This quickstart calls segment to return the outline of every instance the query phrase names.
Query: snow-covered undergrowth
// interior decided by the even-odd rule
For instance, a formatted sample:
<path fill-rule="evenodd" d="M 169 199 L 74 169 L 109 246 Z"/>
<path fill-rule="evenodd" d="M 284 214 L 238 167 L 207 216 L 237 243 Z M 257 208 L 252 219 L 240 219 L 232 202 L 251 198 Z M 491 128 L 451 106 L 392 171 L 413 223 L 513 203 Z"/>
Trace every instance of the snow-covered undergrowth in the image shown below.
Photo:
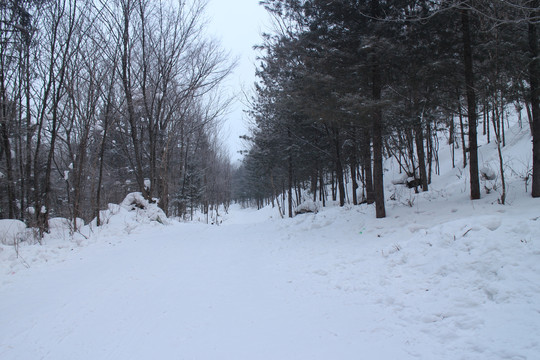
<path fill-rule="evenodd" d="M 531 141 L 525 130 L 510 129 L 505 153 L 508 188 L 507 205 L 499 205 L 500 179 L 483 180 L 483 199 L 471 202 L 468 193 L 468 170 L 448 167 L 450 153 L 441 148 L 441 176 L 435 176 L 429 192 L 417 194 L 403 186 L 391 182 L 400 176 L 394 164 L 386 163 L 387 218 L 375 220 L 373 206 L 319 207 L 317 211 L 282 220 L 276 208 L 267 207 L 259 211 L 232 206 L 220 226 L 166 220 L 135 204 L 112 205 L 101 214 L 106 226 L 85 225 L 77 232 L 51 232 L 41 246 L 20 244 L 18 258 L 12 246 L 0 245 L 0 359 L 144 359 L 151 358 L 206 359 L 539 359 L 540 347 L 540 202 L 525 192 Z M 480 148 L 481 166 L 498 171 L 498 160 L 493 143 Z"/>
<path fill-rule="evenodd" d="M 107 210 L 100 211 L 100 221 L 103 226 L 97 227 L 97 218 L 85 226 L 83 219 L 77 218 L 74 226 L 73 221 L 69 219 L 56 217 L 49 220 L 49 228 L 50 232 L 45 234 L 43 240 L 36 240 L 37 232 L 27 228 L 25 224 L 17 220 L 0 220 L 0 233 L 2 237 L 0 243 L 0 271 L 5 271 L 9 274 L 13 274 L 24 268 L 38 267 L 50 261 L 55 262 L 64 262 L 71 252 L 83 250 L 82 248 L 95 243 L 101 243 L 103 238 L 113 237 L 117 238 L 139 231 L 141 227 L 168 225 L 169 221 L 163 211 L 154 203 L 150 203 L 139 193 L 129 193 L 121 204 L 109 204 Z"/>

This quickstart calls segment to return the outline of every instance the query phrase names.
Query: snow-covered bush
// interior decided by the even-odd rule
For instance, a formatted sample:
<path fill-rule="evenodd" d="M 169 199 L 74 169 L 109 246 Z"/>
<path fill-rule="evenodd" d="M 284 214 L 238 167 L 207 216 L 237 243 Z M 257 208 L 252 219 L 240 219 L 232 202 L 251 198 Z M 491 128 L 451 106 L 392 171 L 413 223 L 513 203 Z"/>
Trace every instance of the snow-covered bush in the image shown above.
<path fill-rule="evenodd" d="M 295 208 L 295 214 L 313 213 L 317 213 L 320 209 L 320 208 L 319 204 L 310 200 L 307 200 Z"/>
<path fill-rule="evenodd" d="M 497 176 L 497 174 L 491 168 L 487 167 L 482 167 L 484 168 L 481 168 L 479 172 L 480 172 L 481 178 L 484 180 L 495 180 Z"/>
<path fill-rule="evenodd" d="M 26 226 L 23 222 L 19 220 L 9 219 L 2 219 L 0 222 L 0 243 L 6 245 L 14 245 L 26 239 Z"/>
<path fill-rule="evenodd" d="M 138 220 L 146 219 L 150 221 L 155 221 L 164 224 L 168 224 L 167 216 L 166 215 L 161 208 L 158 207 L 156 203 L 151 203 L 142 196 L 142 193 L 138 192 L 134 192 L 127 195 L 120 205 L 123 208 L 129 211 L 136 211 L 138 216 Z"/>

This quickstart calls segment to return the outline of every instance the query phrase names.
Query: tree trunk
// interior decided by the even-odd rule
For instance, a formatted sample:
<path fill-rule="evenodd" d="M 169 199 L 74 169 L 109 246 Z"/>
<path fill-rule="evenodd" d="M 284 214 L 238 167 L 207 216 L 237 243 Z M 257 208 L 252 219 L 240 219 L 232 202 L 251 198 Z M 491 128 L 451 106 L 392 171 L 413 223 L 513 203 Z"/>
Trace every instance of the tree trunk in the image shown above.
<path fill-rule="evenodd" d="M 462 147 L 463 159 L 463 167 L 464 169 L 467 165 L 467 151 L 465 137 L 465 133 L 463 120 L 463 116 L 461 112 L 461 108 L 460 106 L 459 115 L 460 124 L 461 138 Z"/>
<path fill-rule="evenodd" d="M 32 143 L 33 135 L 31 114 L 31 82 L 30 77 L 31 73 L 30 68 L 30 52 L 27 46 L 26 51 L 25 83 L 26 117 L 26 151 L 25 178 L 25 187 L 26 203 L 27 205 L 31 204 L 32 168 Z M 23 208 L 22 210 L 29 219 L 33 218 Z"/>
<path fill-rule="evenodd" d="M 455 129 L 454 118 L 452 115 L 450 118 L 449 138 L 448 142 L 451 146 L 451 152 L 452 168 L 455 168 Z"/>
<path fill-rule="evenodd" d="M 501 146 L 501 128 L 497 129 L 496 123 L 498 120 L 494 118 L 492 118 L 493 126 L 495 130 L 496 141 L 498 154 L 499 158 L 500 171 L 502 187 L 502 192 L 500 200 L 500 202 L 503 206 L 505 204 L 506 194 L 506 186 L 504 172 L 504 165 Z"/>
<path fill-rule="evenodd" d="M 374 111 L 372 124 L 373 140 L 373 173 L 374 193 L 376 208 L 376 218 L 383 218 L 386 216 L 384 200 L 383 166 L 383 150 L 382 127 L 382 110 L 378 108 Z M 381 77 L 379 65 L 375 63 L 372 68 L 373 80 L 372 86 L 373 98 L 376 101 L 381 100 Z"/>
<path fill-rule="evenodd" d="M 369 128 L 366 127 L 364 130 L 364 138 L 362 146 L 363 151 L 362 152 L 363 164 L 365 176 L 364 177 L 364 185 L 366 192 L 366 202 L 369 204 L 373 204 L 375 201 L 375 197 L 373 187 L 372 161 L 371 156 L 371 134 Z"/>
<path fill-rule="evenodd" d="M 336 163 L 336 175 L 338 184 L 339 196 L 339 203 L 342 208 L 345 204 L 345 193 L 344 178 L 344 174 L 343 167 L 341 159 L 341 147 L 339 133 L 339 128 L 334 128 L 334 136 Z"/>
<path fill-rule="evenodd" d="M 130 21 L 130 15 L 133 9 L 131 7 L 129 3 L 125 5 L 123 12 L 123 17 L 122 52 L 122 83 L 126 100 L 128 120 L 130 127 L 130 133 L 134 150 L 135 164 L 135 175 L 138 186 L 145 198 L 150 200 L 150 193 L 145 189 L 141 153 L 137 127 L 137 119 L 134 106 L 132 90 L 131 75 L 131 60 L 130 37 L 129 31 Z"/>
<path fill-rule="evenodd" d="M 313 202 L 316 202 L 317 198 L 317 184 L 318 186 L 317 177 L 317 172 L 313 172 L 312 176 L 311 177 L 311 190 L 313 197 Z"/>
<path fill-rule="evenodd" d="M 292 157 L 289 153 L 288 162 L 288 214 L 289 218 L 293 218 L 293 211 L 292 207 L 293 203 L 292 199 L 293 193 L 292 195 L 293 179 L 293 170 Z"/>
<path fill-rule="evenodd" d="M 115 51 L 113 65 L 111 68 L 111 77 L 107 92 L 103 125 L 103 134 L 99 152 L 99 168 L 97 185 L 96 196 L 96 203 L 94 212 L 97 222 L 97 227 L 102 225 L 100 217 L 101 199 L 101 190 L 103 177 L 104 159 L 108 130 L 111 125 L 113 117 L 112 114 L 112 100 L 116 74 L 117 56 L 116 58 L 117 53 Z"/>
<path fill-rule="evenodd" d="M 331 185 L 332 201 L 336 201 L 337 197 L 336 187 L 335 182 L 335 173 L 333 170 L 331 173 Z"/>
<path fill-rule="evenodd" d="M 528 119 L 529 127 L 530 127 L 531 135 L 534 133 L 533 126 L 533 118 L 531 108 L 529 103 L 527 102 L 526 101 L 525 106 Z"/>
<path fill-rule="evenodd" d="M 425 159 L 424 142 L 424 138 L 422 128 L 421 120 L 422 119 L 418 118 L 415 127 L 415 141 L 418 159 L 419 165 L 420 178 L 422 186 L 422 191 L 428 191 L 428 179 L 427 175 Z"/>
<path fill-rule="evenodd" d="M 437 171 L 437 153 L 434 149 L 433 141 L 434 137 L 431 130 L 431 125 L 429 121 L 426 121 L 426 140 L 427 144 L 426 145 L 428 153 L 427 152 L 428 172 L 427 170 L 428 177 L 427 182 L 428 186 L 432 181 L 433 165 L 434 156 L 436 163 L 436 173 Z M 427 188 L 423 191 L 427 191 Z M 436 123 L 435 126 L 436 129 Z"/>
<path fill-rule="evenodd" d="M 99 171 L 96 194 L 96 206 L 94 212 L 97 222 L 97 226 L 101 226 L 102 224 L 100 216 L 100 209 L 101 205 L 100 201 L 101 197 L 101 191 L 103 175 L 104 162 L 104 158 L 107 134 L 109 122 L 108 120 L 109 116 L 109 110 L 107 109 L 105 113 L 104 131 L 100 148 L 99 159 L 100 163 L 99 164 Z M 106 107 L 109 108 L 110 104 L 107 104 Z"/>
<path fill-rule="evenodd" d="M 482 123 L 482 133 L 485 137 L 486 135 L 486 130 L 487 132 L 486 125 L 489 126 L 487 117 L 488 111 L 487 105 L 484 104 L 483 119 L 484 120 Z"/>
<path fill-rule="evenodd" d="M 293 218 L 293 211 L 292 207 L 293 203 L 292 199 L 293 193 L 292 195 L 293 179 L 293 163 L 291 151 L 289 146 L 288 163 L 288 212 L 289 218 Z M 289 139 L 291 138 L 291 134 L 290 130 L 287 130 Z"/>
<path fill-rule="evenodd" d="M 319 192 L 320 196 L 320 200 L 321 200 L 324 208 L 326 205 L 326 198 L 325 185 L 324 178 L 323 169 L 320 169 L 319 172 L 319 184 L 320 188 Z"/>
<path fill-rule="evenodd" d="M 501 94 L 501 124 L 502 138 L 502 142 L 504 148 L 506 145 L 506 140 L 504 124 L 504 103 Z"/>
<path fill-rule="evenodd" d="M 352 193 L 353 205 L 357 205 L 358 204 L 357 195 L 357 190 L 358 186 L 356 178 L 356 166 L 355 162 L 351 162 L 350 167 L 351 176 L 352 184 Z"/>
<path fill-rule="evenodd" d="M 461 12 L 464 60 L 464 69 L 468 111 L 469 139 L 470 177 L 470 197 L 474 200 L 480 198 L 480 188 L 478 166 L 477 125 L 476 96 L 474 82 L 473 62 L 472 53 L 471 34 L 469 20 L 469 11 L 466 9 L 462 9 Z"/>

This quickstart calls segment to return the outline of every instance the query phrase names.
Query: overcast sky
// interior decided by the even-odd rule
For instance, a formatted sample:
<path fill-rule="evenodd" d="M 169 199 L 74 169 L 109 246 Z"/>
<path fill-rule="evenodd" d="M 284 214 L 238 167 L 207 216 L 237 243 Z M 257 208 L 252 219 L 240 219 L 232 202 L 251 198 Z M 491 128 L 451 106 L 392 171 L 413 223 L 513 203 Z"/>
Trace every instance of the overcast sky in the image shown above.
<path fill-rule="evenodd" d="M 227 82 L 227 91 L 238 94 L 238 99 L 233 105 L 230 112 L 226 117 L 223 132 L 223 141 L 230 149 L 231 157 L 235 161 L 241 158 L 236 152 L 242 148 L 242 143 L 238 136 L 247 134 L 246 121 L 243 111 L 244 107 L 241 102 L 242 91 L 251 91 L 252 85 L 255 80 L 255 65 L 257 53 L 252 49 L 253 45 L 261 43 L 261 33 L 268 30 L 269 23 L 266 12 L 263 7 L 259 4 L 259 0 L 236 0 L 232 1 L 222 0 L 209 0 L 206 11 L 209 22 L 208 34 L 220 40 L 223 46 L 234 57 L 238 57 L 238 66 Z"/>

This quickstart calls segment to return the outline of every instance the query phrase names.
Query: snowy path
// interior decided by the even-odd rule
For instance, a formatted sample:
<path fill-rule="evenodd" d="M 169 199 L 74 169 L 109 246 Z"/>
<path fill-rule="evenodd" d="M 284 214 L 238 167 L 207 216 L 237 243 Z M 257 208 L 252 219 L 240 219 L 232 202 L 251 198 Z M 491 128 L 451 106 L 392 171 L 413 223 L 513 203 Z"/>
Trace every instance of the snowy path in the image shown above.
<path fill-rule="evenodd" d="M 358 351 L 381 351 L 382 343 L 362 340 L 365 329 L 359 323 L 379 320 L 357 304 L 338 304 L 331 298 L 325 299 L 311 283 L 307 282 L 302 271 L 294 272 L 292 263 L 285 263 L 295 255 L 282 252 L 277 244 L 261 245 L 260 226 L 236 226 L 216 228 L 198 225 L 178 225 L 135 235 L 114 246 L 84 249 L 80 256 L 40 270 L 39 274 L 23 274 L 16 282 L 3 286 L 0 355 L 1 359 L 135 359 L 159 358 L 206 359 L 224 358 L 235 359 L 319 358 L 325 359 Z M 262 233 L 265 240 L 271 228 Z M 402 354 L 388 349 L 389 354 Z M 374 327 L 365 323 L 365 328 Z"/>
<path fill-rule="evenodd" d="M 0 359 L 396 359 L 534 359 L 540 352 L 540 297 L 533 280 L 540 279 L 540 266 L 534 264 L 540 254 L 530 235 L 540 228 L 536 220 L 523 219 L 522 223 L 507 226 L 495 216 L 436 224 L 401 226 L 399 215 L 382 223 L 364 224 L 358 211 L 332 209 L 317 215 L 304 215 L 291 220 L 251 222 L 250 212 L 241 213 L 222 226 L 179 224 L 168 226 L 141 226 L 128 236 L 104 237 L 98 242 L 58 257 L 61 261 L 35 264 L 32 268 L 0 276 Z M 488 244 L 514 229 L 510 226 L 529 229 L 524 234 L 525 243 L 518 240 L 508 248 L 516 248 L 512 258 L 532 253 L 522 264 L 512 263 L 501 265 L 508 251 Z M 459 239 L 451 239 L 457 228 Z M 468 255 L 481 252 L 473 258 Z"/>

